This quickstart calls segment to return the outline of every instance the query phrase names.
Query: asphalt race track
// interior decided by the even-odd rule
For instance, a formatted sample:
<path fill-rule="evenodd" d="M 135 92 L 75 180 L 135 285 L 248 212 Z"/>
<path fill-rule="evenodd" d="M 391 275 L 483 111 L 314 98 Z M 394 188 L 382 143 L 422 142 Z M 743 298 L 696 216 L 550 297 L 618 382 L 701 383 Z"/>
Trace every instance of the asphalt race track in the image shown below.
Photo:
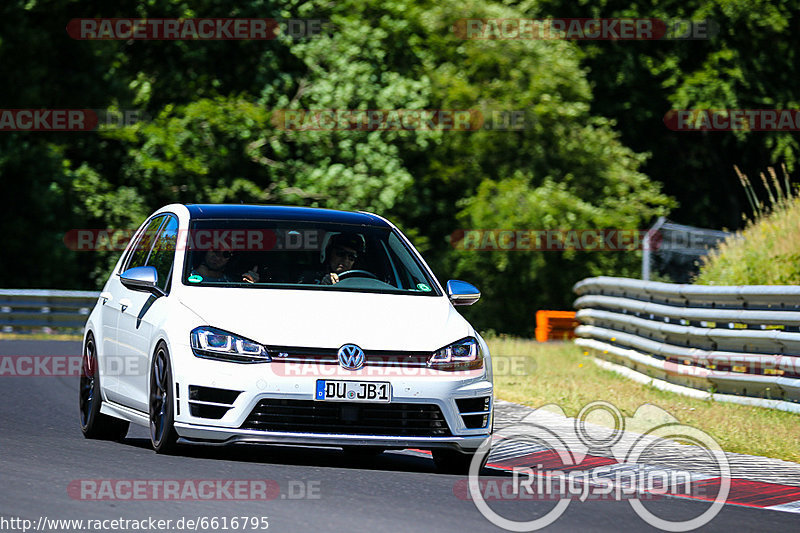
<path fill-rule="evenodd" d="M 398 532 L 477 531 L 501 530 L 480 514 L 471 500 L 458 499 L 453 488 L 464 477 L 436 473 L 431 459 L 413 451 L 390 451 L 376 457 L 350 457 L 338 449 L 279 446 L 191 447 L 181 456 L 160 456 L 151 451 L 147 430 L 134 425 L 123 443 L 85 440 L 78 426 L 78 378 L 73 376 L 44 377 L 0 376 L 2 395 L 0 406 L 0 530 L 13 530 L 11 518 L 29 519 L 37 527 L 41 519 L 144 519 L 195 520 L 199 518 L 268 517 L 268 530 L 289 532 L 320 531 Z M 74 488 L 83 480 L 219 480 L 273 480 L 281 490 L 273 499 L 257 501 L 222 499 L 200 501 L 126 500 L 88 501 Z M 572 502 L 564 514 L 547 531 L 654 531 L 623 501 Z M 798 514 L 727 505 L 712 522 L 703 527 L 702 531 L 797 531 Z M 33 355 L 80 355 L 79 342 L 31 341 L 0 341 L 0 356 Z M 648 508 L 658 515 L 676 520 L 701 514 L 708 506 L 700 501 L 668 498 L 648 503 Z M 502 502 L 494 508 L 509 520 L 531 520 L 553 509 L 554 502 Z M 487 476 L 507 474 L 486 469 Z M 101 530 L 115 531 L 111 523 Z"/>

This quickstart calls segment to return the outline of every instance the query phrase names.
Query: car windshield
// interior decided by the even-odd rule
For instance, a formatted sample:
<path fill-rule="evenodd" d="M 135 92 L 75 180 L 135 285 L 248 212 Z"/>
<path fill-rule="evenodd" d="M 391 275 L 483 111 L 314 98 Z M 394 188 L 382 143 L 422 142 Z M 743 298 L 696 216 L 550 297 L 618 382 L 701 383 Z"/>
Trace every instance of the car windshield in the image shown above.
<path fill-rule="evenodd" d="M 396 232 L 389 228 L 314 222 L 259 220 L 213 220 L 205 219 L 192 222 L 185 243 L 187 251 L 182 280 L 188 286 L 228 286 L 240 288 L 281 288 L 393 293 L 440 296 L 436 286 L 415 255 Z"/>

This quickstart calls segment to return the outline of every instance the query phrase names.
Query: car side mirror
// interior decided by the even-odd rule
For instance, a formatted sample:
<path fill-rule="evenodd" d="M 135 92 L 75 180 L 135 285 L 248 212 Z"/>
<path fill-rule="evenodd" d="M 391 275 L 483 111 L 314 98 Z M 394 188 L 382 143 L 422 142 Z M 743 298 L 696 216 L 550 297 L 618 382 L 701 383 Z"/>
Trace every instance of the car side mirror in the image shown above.
<path fill-rule="evenodd" d="M 453 305 L 471 305 L 478 301 L 481 295 L 480 291 L 476 287 L 469 283 L 458 280 L 449 280 L 446 285 L 448 296 Z"/>
<path fill-rule="evenodd" d="M 120 277 L 121 283 L 128 289 L 141 292 L 148 292 L 158 296 L 162 296 L 166 294 L 157 286 L 158 276 L 155 266 L 144 266 L 131 268 L 122 273 Z"/>

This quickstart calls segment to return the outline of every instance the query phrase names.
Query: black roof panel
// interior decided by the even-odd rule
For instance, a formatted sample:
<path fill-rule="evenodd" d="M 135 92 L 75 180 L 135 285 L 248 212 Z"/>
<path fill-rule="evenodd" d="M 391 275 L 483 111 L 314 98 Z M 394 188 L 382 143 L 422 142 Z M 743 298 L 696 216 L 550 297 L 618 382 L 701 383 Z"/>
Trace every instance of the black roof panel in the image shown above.
<path fill-rule="evenodd" d="M 316 222 L 326 222 L 384 227 L 389 227 L 385 221 L 371 214 L 328 209 L 285 206 L 257 205 L 231 204 L 186 204 L 192 220 L 201 219 L 261 219 L 284 220 Z"/>

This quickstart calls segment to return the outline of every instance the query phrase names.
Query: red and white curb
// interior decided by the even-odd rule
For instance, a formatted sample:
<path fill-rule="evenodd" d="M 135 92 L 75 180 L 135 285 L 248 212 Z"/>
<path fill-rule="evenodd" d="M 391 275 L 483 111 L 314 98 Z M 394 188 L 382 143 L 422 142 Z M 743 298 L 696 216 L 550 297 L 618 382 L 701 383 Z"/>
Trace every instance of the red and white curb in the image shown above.
<path fill-rule="evenodd" d="M 486 466 L 491 469 L 510 471 L 526 468 L 533 469 L 536 475 L 563 479 L 570 472 L 580 471 L 583 479 L 601 479 L 608 484 L 625 477 L 624 473 L 640 476 L 650 470 L 668 474 L 673 473 L 689 476 L 692 490 L 688 493 L 670 489 L 657 491 L 658 496 L 690 499 L 704 501 L 713 501 L 724 480 L 718 475 L 680 471 L 659 466 L 619 462 L 615 458 L 589 454 L 582 456 L 580 462 L 574 465 L 564 465 L 558 452 L 551 449 L 540 448 L 514 443 L 490 454 Z M 724 504 L 759 508 L 800 514 L 800 486 L 752 480 L 732 477 L 729 492 Z M 456 484 L 454 491 L 459 498 L 466 499 L 466 480 L 460 484 Z M 504 439 L 500 437 L 494 437 L 495 445 L 500 444 Z M 411 450 L 429 456 L 430 452 L 422 450 Z M 630 492 L 631 487 L 628 483 L 623 488 Z"/>

